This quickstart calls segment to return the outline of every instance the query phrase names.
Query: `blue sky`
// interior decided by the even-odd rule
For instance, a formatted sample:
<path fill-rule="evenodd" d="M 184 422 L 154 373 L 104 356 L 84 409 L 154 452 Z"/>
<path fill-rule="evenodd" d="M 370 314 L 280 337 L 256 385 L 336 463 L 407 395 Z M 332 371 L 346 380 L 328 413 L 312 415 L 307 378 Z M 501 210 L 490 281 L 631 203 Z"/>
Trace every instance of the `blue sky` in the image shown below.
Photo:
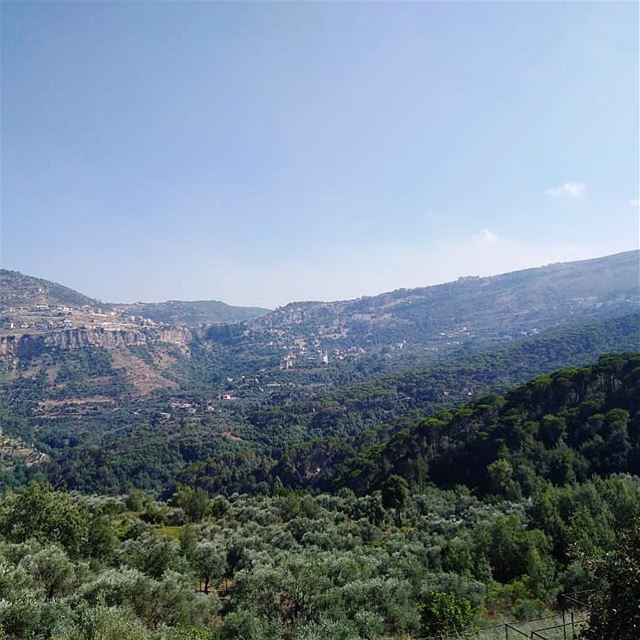
<path fill-rule="evenodd" d="M 2 2 L 2 266 L 64 283 L 90 295 L 112 301 L 215 298 L 238 304 L 280 305 L 292 300 L 345 298 L 449 280 L 468 273 L 481 275 L 638 248 L 638 5 L 634 3 L 539 2 L 371 3 L 9 2 Z"/>

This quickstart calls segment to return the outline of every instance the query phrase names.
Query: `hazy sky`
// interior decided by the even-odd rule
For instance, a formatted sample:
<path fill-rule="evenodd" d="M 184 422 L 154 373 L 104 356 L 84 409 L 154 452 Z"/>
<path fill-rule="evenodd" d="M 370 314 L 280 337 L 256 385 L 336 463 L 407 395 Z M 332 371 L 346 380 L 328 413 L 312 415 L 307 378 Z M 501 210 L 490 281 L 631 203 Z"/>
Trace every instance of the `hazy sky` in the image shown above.
<path fill-rule="evenodd" d="M 638 247 L 638 4 L 633 2 L 366 3 L 6 2 L 2 2 L 2 266 L 64 283 L 87 294 L 111 301 L 214 298 L 237 304 L 279 305 L 292 300 L 344 298 L 455 279 L 458 275 L 495 273 L 557 261 L 601 255 Z"/>

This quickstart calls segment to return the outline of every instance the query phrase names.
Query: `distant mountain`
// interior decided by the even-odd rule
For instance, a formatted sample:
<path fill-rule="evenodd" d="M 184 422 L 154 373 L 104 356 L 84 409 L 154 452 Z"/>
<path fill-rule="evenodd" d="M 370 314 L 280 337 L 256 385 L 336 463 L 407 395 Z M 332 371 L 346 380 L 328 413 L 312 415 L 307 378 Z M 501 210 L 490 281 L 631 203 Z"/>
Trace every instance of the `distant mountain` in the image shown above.
<path fill-rule="evenodd" d="M 490 277 L 465 277 L 451 283 L 415 289 L 405 289 L 350 301 L 293 303 L 266 314 L 264 309 L 233 307 L 215 301 L 118 304 L 102 303 L 57 284 L 8 271 L 1 272 L 3 297 L 0 309 L 0 368 L 18 374 L 22 361 L 48 353 L 52 355 L 43 367 L 51 373 L 62 351 L 104 348 L 141 393 L 181 383 L 205 391 L 224 380 L 249 375 L 272 376 L 272 384 L 337 384 L 424 365 L 453 351 L 491 348 L 553 329 L 639 313 L 639 251 L 633 251 L 591 260 L 558 264 Z"/>
<path fill-rule="evenodd" d="M 220 301 L 211 300 L 195 301 L 183 301 L 171 300 L 163 303 L 138 303 L 122 305 L 116 305 L 122 310 L 133 315 L 145 317 L 159 323 L 192 327 L 204 324 L 227 323 L 250 320 L 269 313 L 269 309 L 257 307 L 250 307 L 232 306 Z"/>
<path fill-rule="evenodd" d="M 82 326 L 108 323 L 114 325 L 118 322 L 127 329 L 131 319 L 126 316 L 137 316 L 151 320 L 155 323 L 190 327 L 202 324 L 229 323 L 256 318 L 270 311 L 264 308 L 231 306 L 219 301 L 171 301 L 156 303 L 143 303 L 123 304 L 103 302 L 89 297 L 63 285 L 26 275 L 16 271 L 0 270 L 0 312 L 6 323 L 25 324 L 32 330 L 39 327 L 48 330 L 76 328 Z M 80 309 L 86 312 L 81 316 L 69 312 Z M 86 311 L 91 311 L 92 318 L 87 318 Z M 64 323 L 61 312 L 66 314 Z"/>
<path fill-rule="evenodd" d="M 56 283 L 26 275 L 16 271 L 0 269 L 0 312 L 5 313 L 11 308 L 19 308 L 32 309 L 40 305 L 80 307 L 86 305 L 94 307 L 100 306 L 101 303 L 70 288 Z"/>
<path fill-rule="evenodd" d="M 238 350 L 267 356 L 279 353 L 293 367 L 321 360 L 328 361 L 384 352 L 390 357 L 404 357 L 409 351 L 436 352 L 462 345 L 508 341 L 560 325 L 637 312 L 640 299 L 639 284 L 639 251 L 631 251 L 597 259 L 557 264 L 490 277 L 465 277 L 451 283 L 415 289 L 405 289 L 350 301 L 293 303 L 230 330 L 225 327 L 211 329 L 208 337 Z"/>

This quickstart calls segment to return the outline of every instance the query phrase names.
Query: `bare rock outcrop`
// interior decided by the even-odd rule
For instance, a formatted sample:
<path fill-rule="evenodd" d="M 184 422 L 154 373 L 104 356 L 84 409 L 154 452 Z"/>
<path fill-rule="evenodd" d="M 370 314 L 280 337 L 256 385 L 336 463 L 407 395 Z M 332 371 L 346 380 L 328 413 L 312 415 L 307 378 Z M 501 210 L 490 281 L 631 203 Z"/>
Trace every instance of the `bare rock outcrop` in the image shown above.
<path fill-rule="evenodd" d="M 184 346 L 193 341 L 194 335 L 189 329 L 180 327 L 162 328 L 145 328 L 136 329 L 106 329 L 102 328 L 84 329 L 78 328 L 42 333 L 11 335 L 0 337 L 0 356 L 27 358 L 35 356 L 45 352 L 52 351 L 80 349 L 90 347 L 112 348 L 136 346 L 143 346 L 159 342 Z"/>

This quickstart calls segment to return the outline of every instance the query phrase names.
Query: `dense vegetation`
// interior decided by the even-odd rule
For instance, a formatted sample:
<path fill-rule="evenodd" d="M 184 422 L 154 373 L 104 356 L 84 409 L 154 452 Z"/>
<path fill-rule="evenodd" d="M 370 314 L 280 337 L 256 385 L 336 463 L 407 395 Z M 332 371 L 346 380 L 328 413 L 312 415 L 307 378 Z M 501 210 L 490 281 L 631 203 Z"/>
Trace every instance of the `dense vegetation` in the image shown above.
<path fill-rule="evenodd" d="M 49 463 L 30 469 L 18 467 L 13 476 L 23 477 L 41 473 L 57 486 L 99 493 L 126 491 L 135 486 L 159 492 L 180 482 L 193 482 L 199 476 L 206 476 L 208 489 L 216 492 L 269 491 L 277 474 L 296 486 L 296 473 L 312 479 L 314 488 L 328 489 L 336 465 L 437 411 L 489 392 L 500 392 L 532 376 L 562 366 L 592 362 L 598 353 L 614 348 L 637 348 L 639 328 L 636 314 L 542 333 L 490 350 L 459 349 L 412 370 L 376 374 L 372 363 L 366 379 L 363 370 L 348 364 L 312 371 L 297 370 L 257 372 L 255 376 L 234 374 L 233 380 L 220 374 L 234 366 L 208 350 L 184 362 L 182 389 L 160 391 L 141 400 L 130 394 L 123 371 L 114 366 L 107 349 L 87 349 L 40 356 L 41 371 L 34 376 L 32 368 L 5 385 L 7 413 L 23 418 L 19 434 L 51 457 Z M 15 433 L 16 420 L 2 423 L 6 432 Z M 224 393 L 233 397 L 232 401 L 219 400 Z"/>
<path fill-rule="evenodd" d="M 419 421 L 360 454 L 353 470 L 343 478 L 356 489 L 367 490 L 380 485 L 388 473 L 398 473 L 417 484 L 432 481 L 441 486 L 464 484 L 483 493 L 495 492 L 513 498 L 530 494 L 541 478 L 557 484 L 580 481 L 592 476 L 628 471 L 640 475 L 640 356 L 603 356 L 594 366 L 561 370 L 550 375 L 540 376 L 508 393 L 506 397 L 490 396 L 482 398 L 458 410 L 443 412 Z"/>
<path fill-rule="evenodd" d="M 225 483 L 245 472 L 255 481 L 253 495 L 217 491 L 225 467 L 191 468 L 193 475 L 164 493 L 164 501 L 136 490 L 117 496 L 90 497 L 53 489 L 36 481 L 0 499 L 0 626 L 7 638 L 114 639 L 228 638 L 278 640 L 412 638 L 456 634 L 505 619 L 528 619 L 554 610 L 560 593 L 594 589 L 593 608 L 599 612 L 586 636 L 637 639 L 638 537 L 640 529 L 640 355 L 605 355 L 594 365 L 542 375 L 500 397 L 491 395 L 428 417 L 407 418 L 407 426 L 347 444 L 325 439 L 323 453 L 342 456 L 323 458 L 329 473 L 321 473 L 318 444 L 288 452 L 268 467 L 247 449 L 245 468 L 232 458 Z M 91 473 L 111 473 L 108 460 Z"/>
<path fill-rule="evenodd" d="M 119 638 L 340 639 L 406 638 L 456 632 L 485 625 L 504 616 L 523 619 L 538 616 L 554 606 L 558 593 L 596 587 L 588 558 L 615 551 L 618 539 L 640 518 L 640 482 L 625 475 L 559 487 L 548 484 L 529 501 L 480 501 L 465 489 L 408 491 L 402 480 L 394 479 L 380 492 L 358 498 L 350 491 L 314 496 L 278 490 L 271 497 L 213 497 L 182 487 L 168 503 L 160 503 L 135 492 L 123 498 L 90 498 L 53 491 L 36 483 L 0 501 L 0 626 L 8 638 L 97 638 L 108 640 Z M 621 629 L 628 623 L 623 613 L 618 621 Z M 622 632 L 618 640 L 633 640 Z"/>
<path fill-rule="evenodd" d="M 3 358 L 0 477 L 0 638 L 96 640 L 145 639 L 349 640 L 449 637 L 506 619 L 522 620 L 557 611 L 562 593 L 592 589 L 592 622 L 584 637 L 638 640 L 640 498 L 640 356 L 636 253 L 596 261 L 388 294 L 341 303 L 292 304 L 256 320 L 193 330 L 186 341 L 26 352 L 18 358 Z M 97 303 L 54 284 L 3 274 L 18 285 L 7 300 L 20 305 Z M 217 306 L 173 303 L 143 310 L 161 320 L 198 323 Z"/>

